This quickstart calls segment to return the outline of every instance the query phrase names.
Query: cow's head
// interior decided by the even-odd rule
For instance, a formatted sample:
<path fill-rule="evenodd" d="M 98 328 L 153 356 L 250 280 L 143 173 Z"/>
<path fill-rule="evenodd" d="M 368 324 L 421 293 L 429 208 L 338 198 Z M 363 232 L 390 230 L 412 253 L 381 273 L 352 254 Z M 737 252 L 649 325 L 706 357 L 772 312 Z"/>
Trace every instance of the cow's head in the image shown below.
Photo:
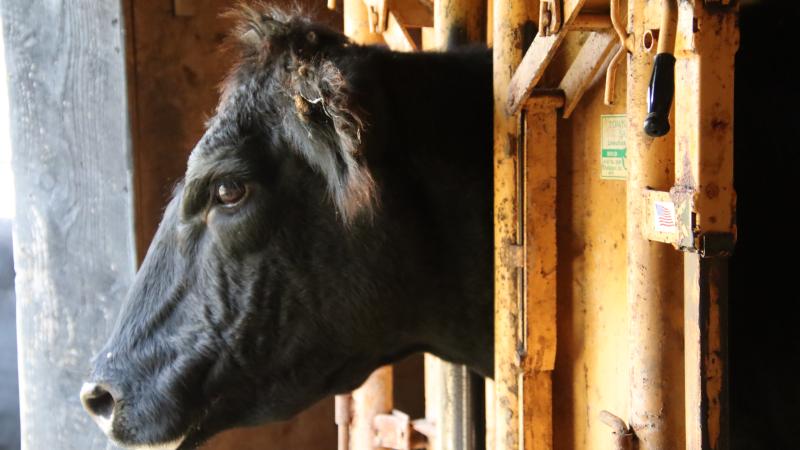
<path fill-rule="evenodd" d="M 386 287 L 375 275 L 382 243 L 379 185 L 369 170 L 367 121 L 348 67 L 348 52 L 359 51 L 342 36 L 301 19 L 244 8 L 236 34 L 243 59 L 226 81 L 218 111 L 191 155 L 184 181 L 178 186 L 128 296 L 109 342 L 94 359 L 91 375 L 80 396 L 85 407 L 113 441 L 130 448 L 189 448 L 218 431 L 232 426 L 285 419 L 332 392 L 353 388 L 388 357 L 370 350 L 377 345 L 400 353 L 401 336 L 379 342 L 391 309 L 369 303 Z"/>

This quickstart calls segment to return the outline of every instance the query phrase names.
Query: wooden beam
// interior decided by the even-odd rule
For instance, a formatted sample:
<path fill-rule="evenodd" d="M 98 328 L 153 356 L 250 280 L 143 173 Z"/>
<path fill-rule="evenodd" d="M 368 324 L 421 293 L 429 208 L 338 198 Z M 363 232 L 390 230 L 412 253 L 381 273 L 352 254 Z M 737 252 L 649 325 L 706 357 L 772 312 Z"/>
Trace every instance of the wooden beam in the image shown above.
<path fill-rule="evenodd" d="M 564 22 L 559 32 L 548 36 L 537 35 L 529 49 L 528 49 L 510 81 L 508 89 L 508 99 L 506 103 L 506 111 L 510 114 L 517 114 L 527 98 L 544 73 L 566 35 L 570 30 L 572 24 L 586 0 L 564 0 Z"/>
<path fill-rule="evenodd" d="M 608 56 L 617 44 L 617 35 L 612 31 L 600 31 L 591 33 L 560 83 L 559 88 L 564 91 L 566 100 L 563 112 L 563 117 L 568 118 L 590 85 L 607 61 Z"/>
<path fill-rule="evenodd" d="M 5 0 L 1 2 L 9 85 L 10 119 L 17 204 L 14 243 L 15 247 L 21 425 L 21 449 L 107 449 L 108 440 L 81 407 L 77 396 L 92 357 L 105 342 L 135 271 L 131 154 L 127 92 L 122 2 L 115 0 L 52 0 L 47 2 L 24 0 Z"/>
<path fill-rule="evenodd" d="M 393 12 L 389 12 L 387 20 L 387 28 L 382 34 L 384 40 L 391 50 L 407 52 L 417 51 L 418 49 L 417 45 L 404 26 L 400 24 Z"/>

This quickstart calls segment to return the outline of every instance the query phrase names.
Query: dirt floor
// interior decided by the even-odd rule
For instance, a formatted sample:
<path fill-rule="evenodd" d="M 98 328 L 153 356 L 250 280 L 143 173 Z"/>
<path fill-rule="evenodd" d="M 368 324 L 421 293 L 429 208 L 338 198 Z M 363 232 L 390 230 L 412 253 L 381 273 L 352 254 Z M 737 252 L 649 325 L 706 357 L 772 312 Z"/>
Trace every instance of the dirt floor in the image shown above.
<path fill-rule="evenodd" d="M 17 377 L 15 315 L 14 276 L 11 243 L 11 222 L 3 219 L 0 223 L 0 450 L 16 450 L 20 448 Z"/>

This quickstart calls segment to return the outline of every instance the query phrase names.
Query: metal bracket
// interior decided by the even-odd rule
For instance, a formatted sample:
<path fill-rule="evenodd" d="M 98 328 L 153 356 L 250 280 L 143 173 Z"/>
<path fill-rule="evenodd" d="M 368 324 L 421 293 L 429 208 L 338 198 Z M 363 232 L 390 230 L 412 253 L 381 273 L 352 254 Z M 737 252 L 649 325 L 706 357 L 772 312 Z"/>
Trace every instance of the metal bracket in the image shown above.
<path fill-rule="evenodd" d="M 563 18 L 561 0 L 543 0 L 540 2 L 539 21 L 539 34 L 542 36 L 547 36 L 555 34 L 559 32 L 563 22 Z"/>
<path fill-rule="evenodd" d="M 408 415 L 399 411 L 395 410 L 390 414 L 380 414 L 375 416 L 373 422 L 373 426 L 375 430 L 375 437 L 374 446 L 378 448 L 383 448 L 395 450 L 411 450 L 428 448 L 429 439 L 431 439 L 436 431 L 436 427 L 432 422 L 425 419 L 420 419 L 411 421 Z"/>

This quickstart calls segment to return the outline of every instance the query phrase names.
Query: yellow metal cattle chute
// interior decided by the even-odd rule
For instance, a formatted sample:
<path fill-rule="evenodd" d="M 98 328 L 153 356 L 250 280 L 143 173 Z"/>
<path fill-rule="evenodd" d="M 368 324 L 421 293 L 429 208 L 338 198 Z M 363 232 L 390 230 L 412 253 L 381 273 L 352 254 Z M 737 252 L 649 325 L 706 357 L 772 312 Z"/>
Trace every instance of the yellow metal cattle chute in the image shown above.
<path fill-rule="evenodd" d="M 736 239 L 733 182 L 733 60 L 738 44 L 736 0 L 594 0 L 488 1 L 487 20 L 477 12 L 485 3 L 408 1 L 348 0 L 344 2 L 346 33 L 360 43 L 382 43 L 402 51 L 447 47 L 458 20 L 476 30 L 483 22 L 494 53 L 495 380 L 487 383 L 485 448 L 500 450 L 595 449 L 727 449 L 727 261 Z M 433 436 L 424 444 L 433 449 L 456 448 L 457 435 L 442 435 L 435 423 L 464 417 L 464 409 L 442 409 L 430 403 L 466 372 L 430 359 L 427 380 L 429 421 L 413 422 L 401 417 L 393 422 Z M 382 412 L 347 407 L 356 415 L 386 417 L 392 405 L 390 387 L 380 392 Z M 375 439 L 355 447 L 352 433 L 347 448 L 381 448 Z M 375 382 L 384 387 L 391 372 L 384 371 Z M 421 28 L 421 40 L 409 30 Z"/>

